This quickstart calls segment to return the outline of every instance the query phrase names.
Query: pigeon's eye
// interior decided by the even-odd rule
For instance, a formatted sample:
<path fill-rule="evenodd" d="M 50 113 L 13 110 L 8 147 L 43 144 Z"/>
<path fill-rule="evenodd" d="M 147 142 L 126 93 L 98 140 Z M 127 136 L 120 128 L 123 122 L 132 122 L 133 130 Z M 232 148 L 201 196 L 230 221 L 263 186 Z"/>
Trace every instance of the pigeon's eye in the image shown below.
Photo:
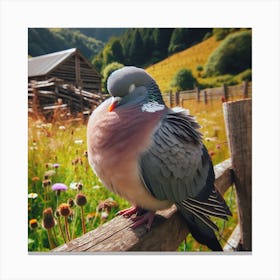
<path fill-rule="evenodd" d="M 128 92 L 129 93 L 133 92 L 136 87 L 135 84 L 131 84 L 129 87 Z"/>

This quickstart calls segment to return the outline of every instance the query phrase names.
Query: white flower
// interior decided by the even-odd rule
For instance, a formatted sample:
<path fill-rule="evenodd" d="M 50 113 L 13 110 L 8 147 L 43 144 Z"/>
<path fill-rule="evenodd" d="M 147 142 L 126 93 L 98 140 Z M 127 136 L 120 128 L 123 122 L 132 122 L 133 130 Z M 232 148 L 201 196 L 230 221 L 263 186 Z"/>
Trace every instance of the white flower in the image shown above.
<path fill-rule="evenodd" d="M 83 140 L 82 139 L 78 139 L 73 142 L 76 144 L 82 144 L 83 142 Z"/>
<path fill-rule="evenodd" d="M 71 182 L 69 187 L 74 190 L 78 190 L 77 189 L 78 182 Z"/>
<path fill-rule="evenodd" d="M 61 130 L 65 130 L 66 129 L 65 126 L 61 125 L 62 126 L 59 126 L 60 131 Z"/>
<path fill-rule="evenodd" d="M 92 187 L 94 188 L 92 189 L 100 189 L 102 187 L 98 185 L 96 185 Z"/>
<path fill-rule="evenodd" d="M 38 197 L 38 194 L 36 193 L 29 193 L 28 196 L 28 198 L 30 198 L 34 199 Z"/>
<path fill-rule="evenodd" d="M 101 218 L 102 220 L 106 220 L 108 216 L 108 213 L 104 211 L 105 212 L 101 212 Z"/>

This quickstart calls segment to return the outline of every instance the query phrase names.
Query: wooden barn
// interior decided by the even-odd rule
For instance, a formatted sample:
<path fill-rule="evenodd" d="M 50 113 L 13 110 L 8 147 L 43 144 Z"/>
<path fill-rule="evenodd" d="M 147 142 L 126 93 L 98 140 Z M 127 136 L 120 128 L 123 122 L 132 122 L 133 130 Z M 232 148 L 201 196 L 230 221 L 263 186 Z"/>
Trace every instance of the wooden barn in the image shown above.
<path fill-rule="evenodd" d="M 74 48 L 66 50 L 52 53 L 35 57 L 29 58 L 28 65 L 28 81 L 34 80 L 39 81 L 47 80 L 51 78 L 58 78 L 64 80 L 66 83 L 71 84 L 78 88 L 82 88 L 84 90 L 97 93 L 101 91 L 101 75 L 95 70 L 91 64 L 81 53 L 77 48 Z"/>

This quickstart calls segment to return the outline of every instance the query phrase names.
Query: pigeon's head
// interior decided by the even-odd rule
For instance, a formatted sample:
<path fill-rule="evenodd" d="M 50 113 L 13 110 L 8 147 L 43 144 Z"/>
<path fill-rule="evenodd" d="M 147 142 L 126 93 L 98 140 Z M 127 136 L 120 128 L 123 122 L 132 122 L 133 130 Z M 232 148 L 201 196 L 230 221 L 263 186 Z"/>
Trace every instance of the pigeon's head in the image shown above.
<path fill-rule="evenodd" d="M 109 111 L 112 111 L 118 106 L 131 103 L 135 103 L 140 100 L 145 100 L 145 98 L 148 98 L 149 93 L 150 93 L 148 89 L 152 87 L 156 84 L 152 77 L 143 69 L 132 66 L 127 66 L 113 72 L 109 77 L 107 81 L 107 88 L 109 92 L 113 97 L 112 105 L 109 107 Z M 156 86 L 157 90 L 159 88 Z M 158 92 L 160 94 L 159 89 Z"/>

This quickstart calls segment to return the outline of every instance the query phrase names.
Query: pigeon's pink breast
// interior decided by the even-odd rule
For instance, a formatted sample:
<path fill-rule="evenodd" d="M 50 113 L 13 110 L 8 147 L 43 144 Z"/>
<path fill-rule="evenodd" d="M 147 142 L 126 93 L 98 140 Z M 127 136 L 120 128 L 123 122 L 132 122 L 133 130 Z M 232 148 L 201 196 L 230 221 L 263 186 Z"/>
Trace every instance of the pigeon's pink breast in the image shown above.
<path fill-rule="evenodd" d="M 148 192 L 141 179 L 138 163 L 139 156 L 150 146 L 151 141 L 151 137 L 160 121 L 163 111 L 153 112 L 142 112 L 140 108 L 135 107 L 122 109 L 117 107 L 113 112 L 108 112 L 108 107 L 110 103 L 105 101 L 94 113 L 89 120 L 88 129 L 88 147 L 89 161 L 95 172 L 107 188 L 123 197 L 135 205 L 151 210 L 165 209 L 172 204 L 167 201 L 160 201 L 156 199 Z"/>

